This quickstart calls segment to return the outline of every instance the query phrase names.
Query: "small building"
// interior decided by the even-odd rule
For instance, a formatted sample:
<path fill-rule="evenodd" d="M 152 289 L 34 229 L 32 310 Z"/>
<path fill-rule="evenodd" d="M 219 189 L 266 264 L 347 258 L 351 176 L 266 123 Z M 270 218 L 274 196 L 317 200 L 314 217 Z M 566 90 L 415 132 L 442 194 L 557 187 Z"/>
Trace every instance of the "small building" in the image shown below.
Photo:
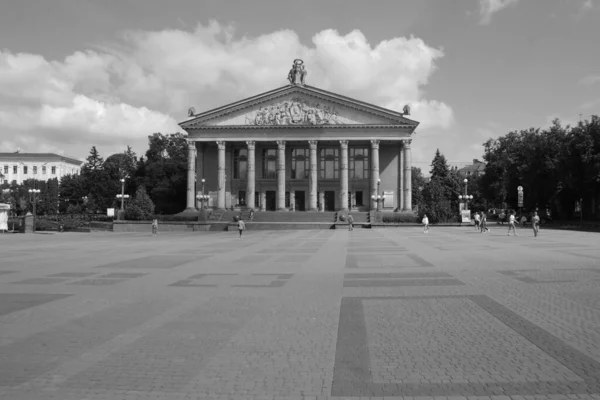
<path fill-rule="evenodd" d="M 44 181 L 55 178 L 61 179 L 63 176 L 80 174 L 80 170 L 84 163 L 82 161 L 52 153 L 24 153 L 17 152 L 13 153 L 0 153 L 0 183 L 10 183 L 15 180 L 18 185 L 29 179 L 34 179 Z"/>
<path fill-rule="evenodd" d="M 407 105 L 401 113 L 304 84 L 305 72 L 303 60 L 295 60 L 288 76 L 289 84 L 237 102 L 197 114 L 192 107 L 188 112 L 189 119 L 179 124 L 188 134 L 189 153 L 187 211 L 203 208 L 227 209 L 236 207 L 267 211 L 325 211 L 382 209 L 392 211 L 408 211 L 412 210 L 411 187 L 411 142 L 413 133 L 419 123 L 407 118 L 411 109 Z"/>
<path fill-rule="evenodd" d="M 473 176 L 475 177 L 480 176 L 485 174 L 485 168 L 486 164 L 478 159 L 473 159 L 473 163 L 457 170 L 458 175 L 461 177 L 468 178 Z"/>

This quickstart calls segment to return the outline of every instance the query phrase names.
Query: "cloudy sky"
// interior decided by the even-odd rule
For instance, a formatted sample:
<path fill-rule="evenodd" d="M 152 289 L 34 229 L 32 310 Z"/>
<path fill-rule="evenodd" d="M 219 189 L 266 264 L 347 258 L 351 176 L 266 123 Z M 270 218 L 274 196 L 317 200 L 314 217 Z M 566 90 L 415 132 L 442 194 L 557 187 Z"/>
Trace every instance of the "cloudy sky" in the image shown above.
<path fill-rule="evenodd" d="M 307 84 L 400 111 L 405 103 L 412 104 L 412 118 L 422 122 L 413 141 L 413 161 L 427 172 L 436 147 L 454 164 L 464 165 L 481 156 L 483 141 L 517 129 L 548 126 L 555 116 L 570 124 L 600 112 L 600 0 L 323 0 L 284 1 L 266 0 L 6 0 L 0 2 L 0 151 L 54 152 L 84 159 L 94 144 L 105 157 L 130 145 L 141 155 L 146 151 L 148 134 L 176 132 L 190 105 L 200 112 L 286 85 L 292 59 L 303 58 L 308 71 Z"/>

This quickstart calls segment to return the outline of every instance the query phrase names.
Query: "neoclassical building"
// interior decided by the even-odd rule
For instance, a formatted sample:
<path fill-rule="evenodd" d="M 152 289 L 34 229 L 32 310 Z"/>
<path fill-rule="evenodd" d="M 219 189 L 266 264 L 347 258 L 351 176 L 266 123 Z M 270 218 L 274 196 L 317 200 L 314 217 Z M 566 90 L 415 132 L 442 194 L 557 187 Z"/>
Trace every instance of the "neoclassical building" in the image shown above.
<path fill-rule="evenodd" d="M 188 111 L 189 118 L 179 125 L 188 133 L 189 153 L 187 211 L 193 211 L 203 207 L 217 209 L 246 208 L 264 211 L 340 211 L 350 210 L 367 211 L 379 207 L 384 210 L 397 211 L 411 211 L 411 137 L 419 123 L 405 117 L 411 113 L 408 106 L 400 113 L 304 84 L 306 74 L 302 60 L 295 60 L 288 76 L 289 85 L 218 108 L 197 114 L 193 108 Z"/>

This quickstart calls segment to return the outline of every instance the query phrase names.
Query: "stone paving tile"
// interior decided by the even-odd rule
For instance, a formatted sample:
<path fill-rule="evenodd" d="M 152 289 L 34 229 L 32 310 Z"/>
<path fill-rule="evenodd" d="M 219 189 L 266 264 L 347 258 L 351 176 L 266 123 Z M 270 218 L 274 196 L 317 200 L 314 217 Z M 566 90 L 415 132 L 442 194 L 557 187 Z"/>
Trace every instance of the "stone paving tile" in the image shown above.
<path fill-rule="evenodd" d="M 433 278 L 431 279 L 387 279 L 383 280 L 377 279 L 373 279 L 345 280 L 343 284 L 346 287 L 395 287 L 418 286 L 451 286 L 464 285 L 464 283 L 457 279 L 443 279 Z"/>
<path fill-rule="evenodd" d="M 175 392 L 188 383 L 207 362 L 232 336 L 252 318 L 260 302 L 250 298 L 215 298 L 205 304 L 156 329 L 94 365 L 69 379 L 60 386 L 93 390 L 118 390 Z M 218 311 L 222 308 L 230 310 L 226 315 Z"/>
<path fill-rule="evenodd" d="M 378 230 L 285 231 L 269 232 L 249 231 L 241 240 L 228 233 L 164 233 L 154 238 L 147 234 L 10 235 L 3 239 L 10 245 L 5 257 L 19 274 L 0 274 L 0 316 L 0 399 L 14 400 L 187 399 L 321 400 L 328 399 L 513 400 L 600 399 L 600 365 L 600 297 L 597 234 L 543 230 L 536 240 L 528 229 L 518 229 L 519 237 L 506 237 L 506 227 L 492 227 L 491 234 L 481 235 L 468 228 L 433 228 L 424 236 L 420 227 Z M 53 301 L 19 305 L 18 297 L 3 303 L 11 295 L 69 295 Z M 124 279 L 117 284 L 95 286 L 67 284 L 86 279 Z M 68 278 L 51 284 L 13 284 L 16 280 Z M 192 284 L 216 284 L 213 288 L 174 287 L 169 284 L 186 280 Z M 459 281 L 462 285 L 421 287 L 447 279 Z M 358 281 L 368 285 L 389 282 L 388 286 L 345 287 L 345 283 Z M 396 284 L 411 281 L 413 286 Z"/>
<path fill-rule="evenodd" d="M 17 386 L 25 383 L 56 367 L 72 358 L 78 357 L 90 348 L 108 341 L 128 328 L 133 327 L 144 322 L 153 316 L 158 310 L 165 310 L 170 306 L 169 302 L 156 300 L 151 301 L 145 300 L 110 308 L 72 321 L 52 330 L 25 337 L 18 342 L 0 347 L 0 386 Z"/>
<path fill-rule="evenodd" d="M 31 308 L 39 305 L 58 300 L 71 296 L 70 294 L 44 294 L 22 293 L 0 293 L 0 316 L 14 312 Z"/>

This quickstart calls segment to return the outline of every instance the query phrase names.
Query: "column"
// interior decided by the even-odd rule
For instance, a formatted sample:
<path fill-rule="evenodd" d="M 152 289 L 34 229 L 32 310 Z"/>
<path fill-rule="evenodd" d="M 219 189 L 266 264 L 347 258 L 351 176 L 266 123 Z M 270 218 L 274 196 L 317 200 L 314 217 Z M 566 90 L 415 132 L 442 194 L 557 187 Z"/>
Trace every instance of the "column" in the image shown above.
<path fill-rule="evenodd" d="M 324 212 L 324 191 L 319 191 L 321 192 L 318 192 L 320 208 L 319 210 L 320 212 Z"/>
<path fill-rule="evenodd" d="M 341 150 L 340 159 L 340 211 L 348 211 L 348 146 L 349 140 L 340 140 L 340 146 Z"/>
<path fill-rule="evenodd" d="M 217 205 L 217 209 L 221 210 L 225 209 L 225 194 L 226 190 L 225 185 L 225 155 L 226 141 L 217 141 L 218 151 L 218 186 Z"/>
<path fill-rule="evenodd" d="M 290 211 L 295 211 L 295 190 L 291 189 L 290 190 Z"/>
<path fill-rule="evenodd" d="M 317 147 L 318 141 L 312 140 L 308 141 L 310 149 L 310 164 L 309 187 L 309 211 L 317 211 L 317 202 L 318 192 L 317 188 L 318 184 L 318 170 L 317 151 Z"/>
<path fill-rule="evenodd" d="M 377 189 L 377 185 L 379 178 L 379 145 L 380 141 L 377 139 L 372 139 L 371 142 L 371 194 L 378 197 Z M 372 205 L 372 209 L 376 209 L 378 204 L 369 199 Z"/>
<path fill-rule="evenodd" d="M 286 180 L 285 171 L 285 147 L 286 141 L 280 140 L 276 142 L 278 146 L 277 159 L 277 211 L 285 211 L 285 184 Z"/>
<path fill-rule="evenodd" d="M 260 210 L 264 212 L 266 211 L 266 191 L 263 189 L 261 189 L 260 194 Z"/>
<path fill-rule="evenodd" d="M 412 197 L 411 174 L 411 140 L 404 140 L 403 154 L 404 152 L 404 196 L 403 205 L 405 211 L 412 211 Z"/>
<path fill-rule="evenodd" d="M 247 178 L 246 201 L 247 208 L 251 209 L 255 209 L 255 141 L 248 141 L 246 142 L 248 150 Z"/>
<path fill-rule="evenodd" d="M 398 205 L 397 210 L 399 211 L 403 210 L 404 206 L 404 155 L 402 142 L 400 142 L 398 152 L 398 189 L 399 187 L 398 194 Z"/>
<path fill-rule="evenodd" d="M 195 142 L 188 140 L 188 163 L 187 186 L 187 192 L 186 211 L 196 211 L 195 202 L 196 161 L 196 149 Z"/>

